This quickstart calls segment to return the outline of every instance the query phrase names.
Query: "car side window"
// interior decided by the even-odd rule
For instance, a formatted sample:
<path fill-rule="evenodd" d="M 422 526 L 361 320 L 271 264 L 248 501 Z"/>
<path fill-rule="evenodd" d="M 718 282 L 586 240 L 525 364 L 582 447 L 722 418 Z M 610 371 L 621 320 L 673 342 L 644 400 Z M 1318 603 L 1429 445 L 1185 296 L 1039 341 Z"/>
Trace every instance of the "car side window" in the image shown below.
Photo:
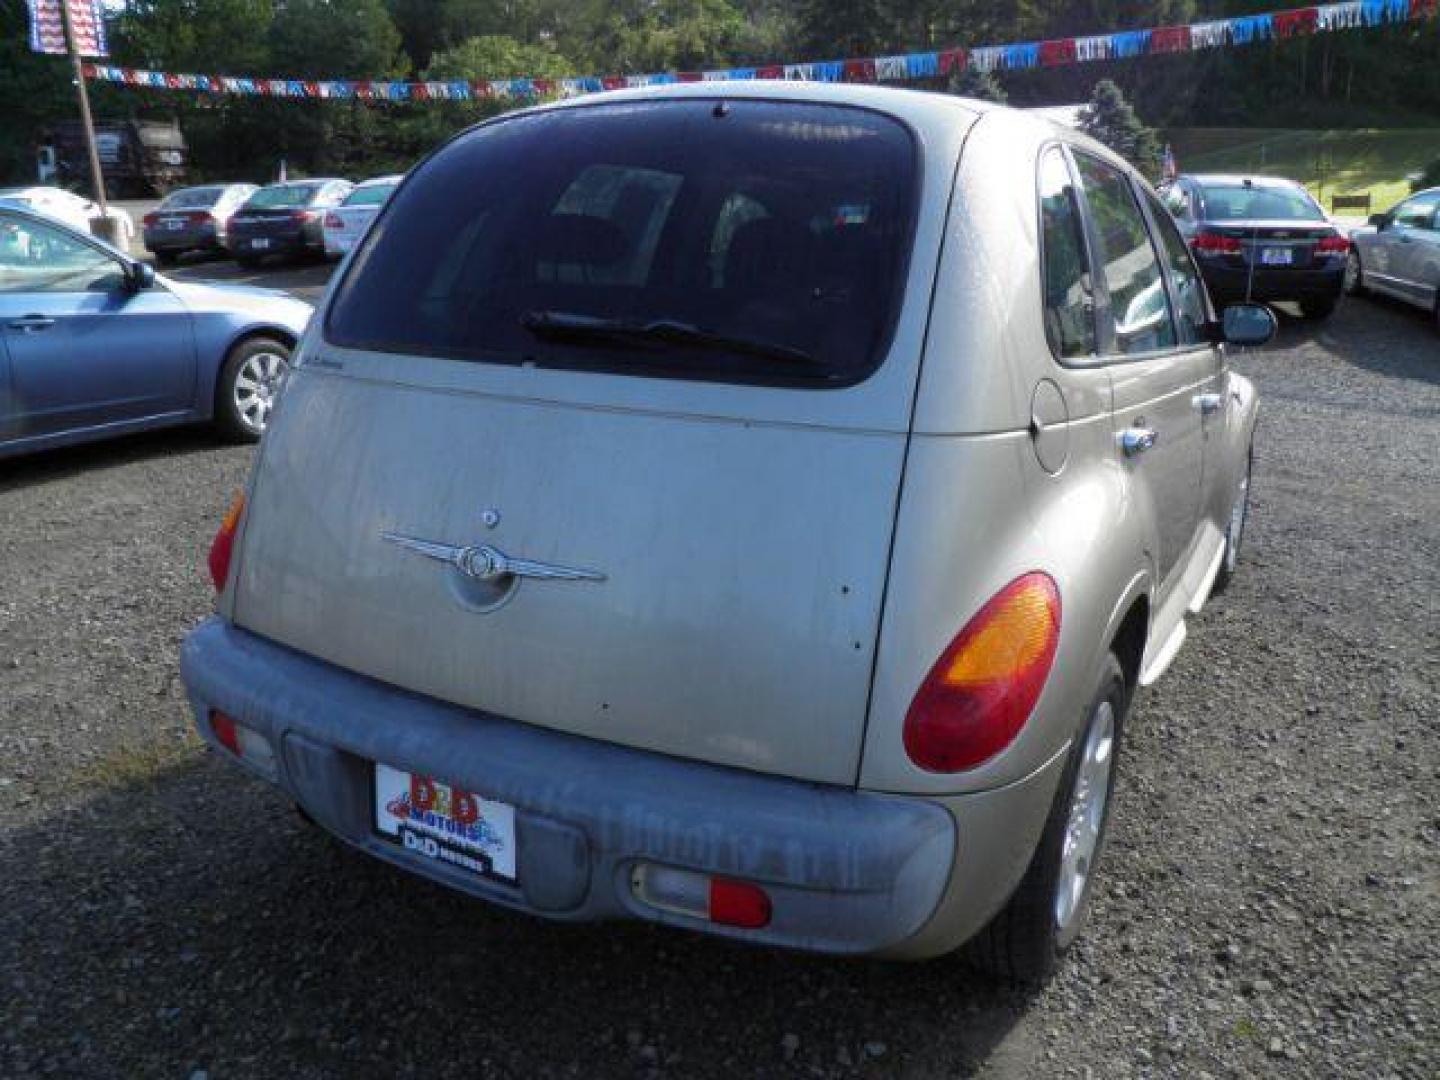
<path fill-rule="evenodd" d="M 1093 356 L 1096 351 L 1095 313 L 1091 274 L 1084 242 L 1083 227 L 1075 184 L 1064 156 L 1058 148 L 1052 148 L 1043 155 L 1038 178 L 1042 240 L 1042 279 L 1045 328 L 1052 348 L 1060 359 Z"/>
<path fill-rule="evenodd" d="M 1436 216 L 1437 206 L 1440 206 L 1440 193 L 1419 196 L 1402 203 L 1394 213 L 1395 224 L 1410 228 L 1431 229 L 1436 228 Z"/>
<path fill-rule="evenodd" d="M 1154 223 L 1160 250 L 1169 271 L 1177 309 L 1179 342 L 1186 345 L 1204 343 L 1208 337 L 1206 330 L 1208 314 L 1204 284 L 1191 255 L 1174 222 L 1159 201 L 1143 193 Z"/>
<path fill-rule="evenodd" d="M 120 287 L 124 281 L 124 272 L 118 260 L 54 227 L 26 219 L 0 215 L 0 293 L 55 292 L 107 292 Z"/>
<path fill-rule="evenodd" d="M 1097 259 L 1103 269 L 1115 341 L 1114 348 L 1119 354 L 1130 355 L 1170 348 L 1176 345 L 1176 332 L 1157 256 L 1132 188 L 1123 172 L 1087 155 L 1075 155 L 1090 212 Z"/>

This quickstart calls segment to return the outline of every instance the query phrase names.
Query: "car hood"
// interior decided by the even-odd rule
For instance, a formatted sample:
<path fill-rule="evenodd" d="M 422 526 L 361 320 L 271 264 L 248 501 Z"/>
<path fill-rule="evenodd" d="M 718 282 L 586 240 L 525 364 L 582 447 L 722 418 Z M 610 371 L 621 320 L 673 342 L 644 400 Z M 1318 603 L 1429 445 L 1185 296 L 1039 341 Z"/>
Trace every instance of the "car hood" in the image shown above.
<path fill-rule="evenodd" d="M 280 290 L 253 287 L 184 281 L 164 277 L 158 279 L 193 312 L 222 312 L 243 313 L 274 322 L 294 330 L 297 335 L 302 331 L 313 311 L 312 305 Z"/>

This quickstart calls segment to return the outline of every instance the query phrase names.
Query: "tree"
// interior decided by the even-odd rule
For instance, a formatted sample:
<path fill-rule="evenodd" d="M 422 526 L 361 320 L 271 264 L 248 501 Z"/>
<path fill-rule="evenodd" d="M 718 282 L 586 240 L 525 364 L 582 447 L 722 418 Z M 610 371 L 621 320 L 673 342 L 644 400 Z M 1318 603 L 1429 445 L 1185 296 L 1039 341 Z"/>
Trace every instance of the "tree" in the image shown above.
<path fill-rule="evenodd" d="M 1113 150 L 1151 177 L 1158 175 L 1161 153 L 1156 133 L 1141 121 L 1119 87 L 1112 80 L 1104 79 L 1095 85 L 1089 105 L 1081 114 L 1081 130 Z"/>
<path fill-rule="evenodd" d="M 574 71 L 568 60 L 548 44 L 528 44 L 503 35 L 475 36 L 434 55 L 425 75 L 426 79 L 502 79 L 530 76 L 555 78 L 572 75 Z"/>
<path fill-rule="evenodd" d="M 1427 165 L 1421 172 L 1411 179 L 1411 189 L 1416 192 L 1440 185 L 1440 158 L 1436 158 Z"/>
<path fill-rule="evenodd" d="M 958 77 L 952 76 L 949 83 L 949 92 L 959 96 L 1003 104 L 1008 101 L 1008 94 L 997 78 L 990 72 L 967 67 Z"/>

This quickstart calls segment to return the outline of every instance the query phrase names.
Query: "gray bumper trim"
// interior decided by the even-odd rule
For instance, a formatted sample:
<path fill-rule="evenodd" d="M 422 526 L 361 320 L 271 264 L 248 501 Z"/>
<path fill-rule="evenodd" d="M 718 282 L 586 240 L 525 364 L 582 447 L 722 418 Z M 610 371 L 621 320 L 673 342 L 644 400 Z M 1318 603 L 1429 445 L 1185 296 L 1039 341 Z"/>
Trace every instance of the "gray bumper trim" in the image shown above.
<path fill-rule="evenodd" d="M 954 819 L 942 806 L 928 800 L 860 792 L 680 760 L 542 729 L 442 703 L 355 675 L 212 618 L 195 630 L 182 646 L 182 673 L 201 733 L 215 745 L 208 715 L 215 708 L 269 738 L 280 762 L 277 782 L 321 824 L 347 841 L 408 870 L 507 906 L 566 920 L 637 917 L 738 937 L 828 952 L 865 953 L 893 947 L 916 933 L 934 912 L 949 878 L 956 847 Z M 478 878 L 381 841 L 371 833 L 371 762 L 376 761 L 442 778 L 517 807 L 519 886 Z M 761 882 L 771 895 L 774 913 L 770 926 L 760 931 L 733 930 L 646 907 L 632 897 L 629 872 L 638 859 Z"/>

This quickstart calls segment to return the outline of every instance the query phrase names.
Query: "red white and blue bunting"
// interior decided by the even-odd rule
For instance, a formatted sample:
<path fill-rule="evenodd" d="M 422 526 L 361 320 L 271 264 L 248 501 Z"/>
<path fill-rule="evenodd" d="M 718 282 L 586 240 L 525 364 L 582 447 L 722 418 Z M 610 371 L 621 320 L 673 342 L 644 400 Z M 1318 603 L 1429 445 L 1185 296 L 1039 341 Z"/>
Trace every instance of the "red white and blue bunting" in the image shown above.
<path fill-rule="evenodd" d="M 77 51 L 81 56 L 108 56 L 105 23 L 99 0 L 26 0 L 29 16 L 29 46 L 34 52 L 64 55 L 68 53 L 62 4 L 68 6 Z"/>
<path fill-rule="evenodd" d="M 91 64 L 83 66 L 87 79 L 138 87 L 279 98 L 395 102 L 572 97 L 614 89 L 675 83 L 760 79 L 835 82 L 890 83 L 941 77 L 971 69 L 990 72 L 1017 70 L 1241 46 L 1335 31 L 1369 28 L 1435 17 L 1440 0 L 1350 0 L 1338 3 L 1233 18 L 1075 38 L 862 58 L 685 72 L 599 77 L 555 78 L 524 77 L 499 80 L 460 80 L 409 82 L 366 80 L 305 80 L 182 74 Z"/>

